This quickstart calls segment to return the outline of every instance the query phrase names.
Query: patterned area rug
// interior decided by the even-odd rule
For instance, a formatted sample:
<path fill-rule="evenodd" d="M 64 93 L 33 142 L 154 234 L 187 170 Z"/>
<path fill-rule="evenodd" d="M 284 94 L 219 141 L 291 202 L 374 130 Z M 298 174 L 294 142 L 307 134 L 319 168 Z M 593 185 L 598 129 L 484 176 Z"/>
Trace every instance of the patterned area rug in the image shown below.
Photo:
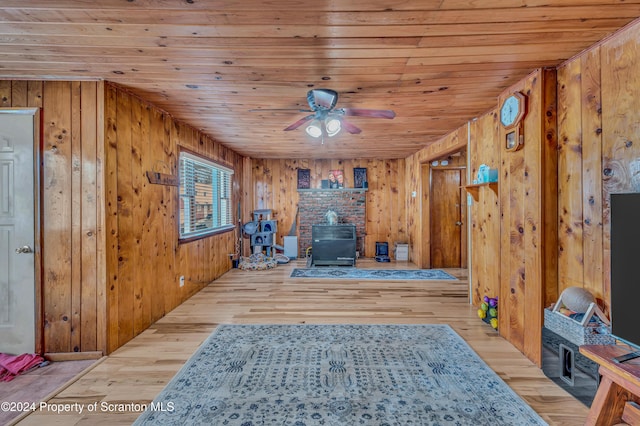
<path fill-rule="evenodd" d="M 400 269 L 361 269 L 350 267 L 334 268 L 320 267 L 314 268 L 294 268 L 291 273 L 290 277 L 305 278 L 331 278 L 354 279 L 396 280 L 458 280 L 455 277 L 441 270 L 433 269 L 408 269 L 404 270 Z"/>
<path fill-rule="evenodd" d="M 547 424 L 516 394 L 510 389 L 448 325 L 220 325 L 133 425 L 231 425 L 244 426 L 267 425 L 508 425 L 542 425 Z"/>

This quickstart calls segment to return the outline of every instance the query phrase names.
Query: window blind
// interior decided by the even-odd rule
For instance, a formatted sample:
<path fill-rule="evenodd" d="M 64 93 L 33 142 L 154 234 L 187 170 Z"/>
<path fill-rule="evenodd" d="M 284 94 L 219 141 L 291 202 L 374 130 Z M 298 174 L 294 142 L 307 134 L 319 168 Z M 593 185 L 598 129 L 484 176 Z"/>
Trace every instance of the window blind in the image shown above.
<path fill-rule="evenodd" d="M 180 238 L 187 238 L 205 234 L 234 225 L 232 216 L 231 201 L 231 187 L 233 170 L 203 158 L 187 152 L 181 152 L 179 158 L 180 192 Z"/>

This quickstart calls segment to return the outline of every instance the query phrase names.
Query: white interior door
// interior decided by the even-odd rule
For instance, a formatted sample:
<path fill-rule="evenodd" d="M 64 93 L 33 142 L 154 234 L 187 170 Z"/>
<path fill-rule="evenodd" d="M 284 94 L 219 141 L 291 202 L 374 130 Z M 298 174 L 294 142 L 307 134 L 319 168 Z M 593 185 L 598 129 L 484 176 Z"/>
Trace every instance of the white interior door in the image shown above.
<path fill-rule="evenodd" d="M 37 109 L 0 109 L 0 352 L 12 354 L 31 353 L 35 351 L 36 312 L 35 289 L 35 237 L 34 172 L 35 168 L 34 153 L 34 138 L 36 134 L 34 127 Z"/>

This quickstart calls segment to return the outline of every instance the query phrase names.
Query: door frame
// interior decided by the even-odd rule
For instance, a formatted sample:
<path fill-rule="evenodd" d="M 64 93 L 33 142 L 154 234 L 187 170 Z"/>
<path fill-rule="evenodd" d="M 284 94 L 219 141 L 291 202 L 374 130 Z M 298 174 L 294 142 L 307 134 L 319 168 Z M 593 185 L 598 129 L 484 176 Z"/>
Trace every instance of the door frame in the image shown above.
<path fill-rule="evenodd" d="M 460 268 L 468 268 L 468 255 L 467 251 L 468 235 L 467 229 L 468 217 L 466 206 L 466 192 L 463 187 L 467 184 L 466 172 L 467 168 L 466 165 L 446 166 L 439 166 L 434 169 L 429 163 L 429 192 L 431 196 L 432 191 L 433 175 L 434 171 L 453 170 L 458 170 L 460 173 L 460 187 L 458 188 L 459 198 L 459 204 L 458 209 L 462 225 L 460 225 Z M 429 230 L 429 259 L 431 259 L 431 249 L 433 248 L 433 244 L 431 244 L 431 228 L 434 219 L 432 218 L 430 213 L 435 201 L 433 197 L 430 196 L 427 208 L 429 209 L 429 221 L 427 225 Z"/>
<path fill-rule="evenodd" d="M 421 243 L 420 258 L 420 268 L 425 269 L 431 269 L 431 254 L 430 215 L 431 208 L 430 207 L 431 171 L 431 166 L 430 162 L 425 162 L 420 164 L 421 189 L 422 189 L 420 196 L 421 223 L 421 234 L 420 239 Z"/>
<path fill-rule="evenodd" d="M 467 261 L 462 263 L 464 268 L 470 270 L 469 223 L 469 210 L 466 193 L 464 187 L 469 180 L 469 175 L 468 163 L 469 165 L 468 151 L 465 145 L 446 153 L 440 154 L 436 157 L 420 162 L 420 186 L 421 190 L 419 206 L 420 206 L 420 249 L 419 267 L 425 269 L 431 269 L 431 219 L 430 215 L 431 207 L 431 177 L 432 161 L 452 155 L 460 152 L 464 153 L 464 164 L 453 165 L 449 166 L 438 166 L 439 169 L 461 169 L 461 209 L 465 209 L 467 223 L 463 223 L 463 231 L 464 238 L 461 244 L 464 244 L 462 257 Z"/>
<path fill-rule="evenodd" d="M 40 355 L 44 355 L 44 337 L 43 286 L 43 270 L 42 255 L 43 251 L 42 236 L 42 216 L 41 212 L 42 190 L 42 164 L 41 160 L 42 142 L 42 122 L 40 108 L 32 107 L 0 107 L 0 114 L 12 114 L 29 115 L 33 116 L 33 152 L 34 194 L 33 193 L 34 204 L 34 287 L 35 302 L 34 300 L 35 317 L 34 321 L 35 327 L 35 340 L 34 344 L 35 352 Z"/>

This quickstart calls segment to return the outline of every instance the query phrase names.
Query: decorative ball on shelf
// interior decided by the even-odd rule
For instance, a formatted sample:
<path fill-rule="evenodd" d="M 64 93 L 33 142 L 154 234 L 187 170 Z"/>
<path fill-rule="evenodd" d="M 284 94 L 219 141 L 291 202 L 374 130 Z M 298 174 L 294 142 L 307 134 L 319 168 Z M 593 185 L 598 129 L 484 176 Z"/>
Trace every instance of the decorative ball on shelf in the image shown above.
<path fill-rule="evenodd" d="M 581 287 L 567 287 L 561 294 L 561 299 L 564 306 L 572 311 L 579 313 L 583 313 L 587 311 L 591 303 L 595 302 L 596 300 L 592 293 Z"/>

